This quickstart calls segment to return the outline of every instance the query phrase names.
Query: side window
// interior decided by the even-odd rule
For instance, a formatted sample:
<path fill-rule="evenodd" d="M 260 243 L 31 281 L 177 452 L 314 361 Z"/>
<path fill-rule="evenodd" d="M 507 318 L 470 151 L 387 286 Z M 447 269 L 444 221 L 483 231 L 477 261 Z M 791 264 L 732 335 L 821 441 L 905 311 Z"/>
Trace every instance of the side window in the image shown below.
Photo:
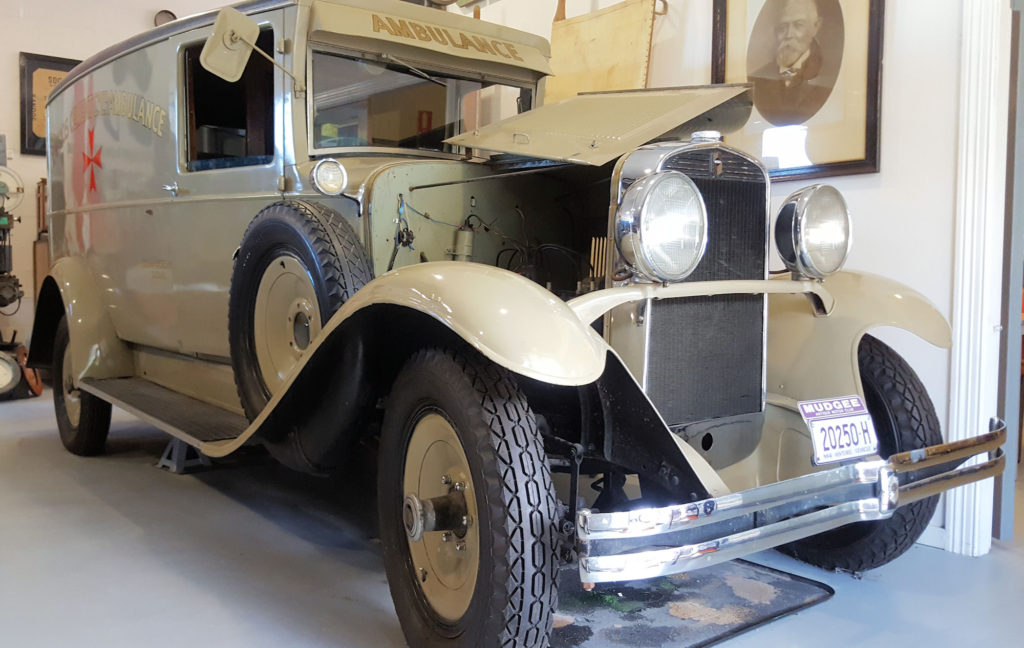
<path fill-rule="evenodd" d="M 199 43 L 186 49 L 184 53 L 187 121 L 187 170 L 196 171 L 243 166 L 270 164 L 273 159 L 274 133 L 274 99 L 273 64 L 257 54 L 252 55 L 241 78 L 235 83 L 227 82 L 204 69 L 198 60 L 203 44 Z M 257 40 L 257 46 L 272 56 L 273 32 L 268 28 L 262 30 Z"/>

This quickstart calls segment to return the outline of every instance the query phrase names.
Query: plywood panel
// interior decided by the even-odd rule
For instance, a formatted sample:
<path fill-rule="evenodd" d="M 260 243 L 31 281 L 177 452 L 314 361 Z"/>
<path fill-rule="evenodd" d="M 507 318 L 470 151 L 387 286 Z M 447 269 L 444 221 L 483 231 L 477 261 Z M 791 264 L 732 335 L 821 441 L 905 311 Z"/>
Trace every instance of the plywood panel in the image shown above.
<path fill-rule="evenodd" d="M 42 232 L 35 242 L 33 248 L 33 267 L 34 271 L 33 282 L 33 298 L 38 297 L 44 280 L 48 273 L 50 265 L 50 260 L 48 234 Z"/>
<path fill-rule="evenodd" d="M 574 96 L 580 92 L 646 88 L 652 37 L 655 0 L 627 0 L 600 11 L 565 20 L 556 20 L 552 27 L 552 68 L 555 76 L 548 79 L 545 103 L 550 103 Z"/>

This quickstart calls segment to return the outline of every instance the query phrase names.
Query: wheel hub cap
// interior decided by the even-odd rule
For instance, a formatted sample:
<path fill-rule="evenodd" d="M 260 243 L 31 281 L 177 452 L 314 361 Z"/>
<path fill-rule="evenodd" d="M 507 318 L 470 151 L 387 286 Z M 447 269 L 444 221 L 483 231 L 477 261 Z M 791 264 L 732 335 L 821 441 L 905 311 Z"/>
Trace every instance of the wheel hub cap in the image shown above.
<path fill-rule="evenodd" d="M 454 622 L 464 615 L 473 597 L 479 565 L 480 547 L 475 494 L 465 453 L 455 431 L 447 419 L 435 412 L 423 417 L 415 424 L 406 456 L 403 486 L 406 495 L 403 505 L 403 517 L 414 574 L 426 601 L 443 620 Z"/>
<path fill-rule="evenodd" d="M 321 316 L 311 276 L 300 260 L 290 255 L 283 255 L 274 259 L 266 268 L 259 284 L 254 311 L 253 333 L 256 356 L 264 383 L 272 395 L 279 390 L 295 365 L 321 330 Z"/>
<path fill-rule="evenodd" d="M 424 516 L 422 504 L 415 494 L 410 493 L 406 495 L 403 505 L 403 523 L 410 541 L 416 542 L 421 539 L 424 529 Z"/>

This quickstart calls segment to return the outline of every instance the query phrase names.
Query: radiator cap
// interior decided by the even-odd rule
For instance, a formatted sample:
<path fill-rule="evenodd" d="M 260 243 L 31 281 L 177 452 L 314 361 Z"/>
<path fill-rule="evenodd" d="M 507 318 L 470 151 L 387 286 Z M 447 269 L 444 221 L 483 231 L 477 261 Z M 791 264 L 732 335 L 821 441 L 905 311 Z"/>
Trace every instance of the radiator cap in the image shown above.
<path fill-rule="evenodd" d="M 722 142 L 722 135 L 719 131 L 713 130 L 706 130 L 704 131 L 700 131 L 694 132 L 691 136 L 691 143 L 703 143 Z"/>

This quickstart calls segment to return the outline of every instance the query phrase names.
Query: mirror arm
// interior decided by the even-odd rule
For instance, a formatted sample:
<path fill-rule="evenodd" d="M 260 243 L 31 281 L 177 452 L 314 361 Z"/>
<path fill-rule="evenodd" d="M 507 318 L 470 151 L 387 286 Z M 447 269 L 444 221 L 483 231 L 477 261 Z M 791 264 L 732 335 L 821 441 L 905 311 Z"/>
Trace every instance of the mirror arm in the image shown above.
<path fill-rule="evenodd" d="M 255 43 L 251 43 L 240 36 L 236 32 L 232 31 L 229 36 L 230 42 L 240 41 L 251 47 L 252 51 L 256 52 L 292 78 L 295 88 L 295 93 L 301 96 L 305 91 L 305 84 L 297 78 L 293 73 L 275 60 L 275 58 L 269 55 L 256 46 Z"/>

